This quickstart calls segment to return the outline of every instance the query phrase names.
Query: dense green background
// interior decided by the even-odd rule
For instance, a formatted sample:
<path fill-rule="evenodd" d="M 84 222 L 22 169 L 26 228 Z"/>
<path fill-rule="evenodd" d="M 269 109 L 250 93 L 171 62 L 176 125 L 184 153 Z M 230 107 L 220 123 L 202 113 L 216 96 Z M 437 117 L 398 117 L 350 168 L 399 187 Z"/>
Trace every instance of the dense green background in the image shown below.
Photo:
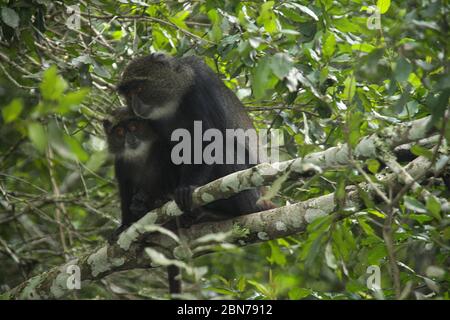
<path fill-rule="evenodd" d="M 194 53 L 204 58 L 246 105 L 257 127 L 281 129 L 284 136 L 283 159 L 293 158 L 348 142 L 353 145 L 363 136 L 386 126 L 432 114 L 439 129 L 450 95 L 449 54 L 449 1 L 330 1 L 94 1 L 0 0 L 0 278 L 1 292 L 36 274 L 99 245 L 118 224 L 119 208 L 111 161 L 107 157 L 100 120 L 121 102 L 114 89 L 123 66 L 135 56 L 161 51 L 178 56 Z M 324 299 L 351 299 L 396 298 L 388 267 L 386 246 L 381 233 L 384 217 L 383 208 L 371 207 L 341 220 L 329 219 L 313 225 L 303 234 L 246 248 L 236 248 L 206 256 L 191 262 L 198 269 L 199 277 L 186 280 L 186 293 L 197 298 L 229 297 L 251 299 L 297 299 L 306 297 Z M 413 193 L 408 193 L 396 206 L 392 226 L 402 288 L 407 298 L 449 298 L 449 280 L 450 220 L 435 203 L 421 203 Z M 137 270 L 111 276 L 74 294 L 71 298 L 116 298 L 161 297 L 165 295 L 164 270 Z M 304 200 L 332 192 L 365 179 L 353 168 L 344 168 L 313 177 L 306 186 L 289 182 L 275 200 L 280 204 Z M 383 297 L 366 288 L 367 269 L 371 264 L 381 267 Z M 426 182 L 428 190 L 449 200 L 449 192 L 439 178 Z M 368 18 L 375 14 L 370 5 L 381 10 L 381 29 L 368 29 Z M 378 160 L 367 163 L 370 176 L 380 170 Z M 65 25 L 79 18 L 80 28 L 73 31 Z M 70 5 L 79 5 L 80 16 L 67 10 Z M 417 147 L 412 151 L 421 155 L 430 155 L 430 151 Z M 449 142 L 450 134 L 448 126 L 441 131 Z"/>

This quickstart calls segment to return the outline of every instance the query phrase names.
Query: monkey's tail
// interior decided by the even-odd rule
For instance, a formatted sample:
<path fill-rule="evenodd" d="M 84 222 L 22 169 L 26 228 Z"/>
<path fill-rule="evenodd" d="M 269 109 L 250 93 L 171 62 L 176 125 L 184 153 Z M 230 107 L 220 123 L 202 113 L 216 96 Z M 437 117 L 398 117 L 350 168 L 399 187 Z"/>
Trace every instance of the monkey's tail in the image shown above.
<path fill-rule="evenodd" d="M 171 295 L 174 294 L 181 294 L 182 287 L 181 282 L 180 273 L 181 275 L 180 268 L 174 265 L 169 265 L 167 268 L 168 279 L 169 287 L 169 292 Z"/>

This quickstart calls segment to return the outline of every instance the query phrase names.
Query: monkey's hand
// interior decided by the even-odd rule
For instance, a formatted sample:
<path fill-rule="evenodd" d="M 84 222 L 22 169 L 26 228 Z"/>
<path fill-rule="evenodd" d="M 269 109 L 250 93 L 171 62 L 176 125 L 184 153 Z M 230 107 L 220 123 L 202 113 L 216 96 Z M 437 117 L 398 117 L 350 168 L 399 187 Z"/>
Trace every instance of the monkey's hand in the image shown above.
<path fill-rule="evenodd" d="M 147 205 L 148 196 L 143 192 L 138 192 L 133 196 L 132 201 L 130 206 L 130 210 L 133 216 L 136 220 L 143 216 L 148 210 Z"/>
<path fill-rule="evenodd" d="M 192 202 L 193 204 L 192 197 L 193 192 L 196 188 L 196 186 L 183 186 L 176 188 L 174 192 L 174 200 L 179 208 L 184 212 L 191 212 L 192 210 Z"/>
<path fill-rule="evenodd" d="M 110 244 L 114 244 L 118 239 L 121 233 L 129 227 L 129 225 L 125 225 L 123 224 L 120 226 L 115 230 L 112 233 L 107 239 L 108 243 Z"/>

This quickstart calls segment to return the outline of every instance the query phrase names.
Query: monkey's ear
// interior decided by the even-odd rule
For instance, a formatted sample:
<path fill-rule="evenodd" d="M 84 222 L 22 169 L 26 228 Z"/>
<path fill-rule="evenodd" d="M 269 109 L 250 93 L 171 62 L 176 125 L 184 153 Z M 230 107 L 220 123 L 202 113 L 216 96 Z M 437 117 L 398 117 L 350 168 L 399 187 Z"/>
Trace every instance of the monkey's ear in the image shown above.
<path fill-rule="evenodd" d="M 107 133 L 109 132 L 112 125 L 112 122 L 107 119 L 104 119 L 103 122 L 103 127 L 105 132 Z"/>
<path fill-rule="evenodd" d="M 167 55 L 161 52 L 156 52 L 151 54 L 150 55 L 150 59 L 152 59 L 154 61 L 167 65 L 169 65 L 170 60 L 172 60 Z"/>

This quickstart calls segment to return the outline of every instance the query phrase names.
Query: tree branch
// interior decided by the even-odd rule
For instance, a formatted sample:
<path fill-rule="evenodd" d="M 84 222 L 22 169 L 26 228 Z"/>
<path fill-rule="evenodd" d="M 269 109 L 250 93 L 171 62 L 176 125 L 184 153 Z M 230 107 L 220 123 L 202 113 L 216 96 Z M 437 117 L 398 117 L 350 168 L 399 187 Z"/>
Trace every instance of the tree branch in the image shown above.
<path fill-rule="evenodd" d="M 119 236 L 117 243 L 105 245 L 92 252 L 30 279 L 3 295 L 4 298 L 15 299 L 43 299 L 63 297 L 68 292 L 67 283 L 71 274 L 67 269 L 74 265 L 79 268 L 81 280 L 85 282 L 100 279 L 114 272 L 130 269 L 156 267 L 155 262 L 144 254 L 144 248 L 150 241 L 170 253 L 180 244 L 165 233 L 155 234 L 155 229 L 150 227 L 155 224 L 161 224 L 182 213 L 173 201 L 148 213 Z M 228 241 L 242 246 L 268 240 L 291 235 L 304 231 L 307 225 L 316 219 L 334 213 L 336 205 L 334 193 L 283 207 L 239 217 L 229 220 L 195 225 L 188 229 L 180 230 L 180 234 L 188 243 L 208 234 L 220 232 L 232 234 Z M 294 172 L 298 175 L 307 174 L 310 170 L 319 171 L 335 167 L 340 167 L 351 162 L 348 156 L 347 145 L 311 154 L 302 159 L 296 159 L 274 164 L 265 163 L 244 171 L 237 172 L 196 189 L 193 194 L 194 206 L 202 206 L 218 199 L 225 198 L 244 190 L 270 184 L 281 176 Z M 397 128 L 388 128 L 361 141 L 354 150 L 353 155 L 358 159 L 373 157 L 377 154 L 377 146 L 393 148 L 401 144 L 425 138 L 430 128 L 430 116 L 422 119 L 401 125 Z M 430 161 L 423 157 L 419 157 L 397 172 L 409 175 L 405 182 L 419 178 L 423 178 L 429 173 Z M 356 187 L 347 187 L 347 195 L 345 205 L 359 210 L 363 205 Z M 394 173 L 378 177 L 385 187 L 398 188 L 398 174 Z M 358 186 L 373 198 L 375 194 L 373 186 L 366 182 Z M 446 164 L 449 160 L 448 156 L 443 156 Z M 200 250 L 196 255 L 208 253 Z"/>

